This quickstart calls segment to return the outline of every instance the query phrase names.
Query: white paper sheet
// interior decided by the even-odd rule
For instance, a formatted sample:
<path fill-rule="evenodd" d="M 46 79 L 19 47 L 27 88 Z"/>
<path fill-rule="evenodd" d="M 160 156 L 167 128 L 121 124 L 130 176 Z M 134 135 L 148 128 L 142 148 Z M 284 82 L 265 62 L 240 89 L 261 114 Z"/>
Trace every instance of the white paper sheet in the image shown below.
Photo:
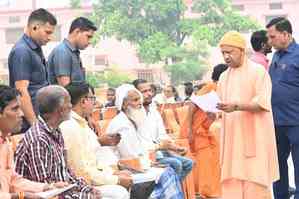
<path fill-rule="evenodd" d="M 193 95 L 191 96 L 190 100 L 200 108 L 204 111 L 207 112 L 214 112 L 212 113 L 221 112 L 216 107 L 219 102 L 220 104 L 220 99 L 216 92 L 214 91 L 212 91 L 204 95 L 199 96 Z"/>
<path fill-rule="evenodd" d="M 68 186 L 67 187 L 54 189 L 48 191 L 36 193 L 36 195 L 37 195 L 42 198 L 45 199 L 49 199 L 54 197 L 66 191 L 67 191 L 72 188 L 76 186 L 76 184 L 72 184 Z"/>
<path fill-rule="evenodd" d="M 164 171 L 166 169 L 162 168 L 156 168 L 152 167 L 144 173 L 133 174 L 132 176 L 133 180 L 133 183 L 136 184 L 146 182 L 152 181 L 156 181 L 156 183 L 159 179 L 161 175 Z"/>

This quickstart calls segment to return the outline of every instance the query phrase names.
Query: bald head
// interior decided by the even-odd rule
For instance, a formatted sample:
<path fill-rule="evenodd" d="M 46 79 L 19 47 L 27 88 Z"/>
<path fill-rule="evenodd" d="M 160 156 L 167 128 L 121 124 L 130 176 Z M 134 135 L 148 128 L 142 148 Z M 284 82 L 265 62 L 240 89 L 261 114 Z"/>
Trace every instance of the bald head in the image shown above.
<path fill-rule="evenodd" d="M 70 98 L 68 93 L 66 89 L 60 86 L 56 85 L 51 85 L 40 89 L 37 94 L 37 102 L 39 113 L 42 115 L 51 113 L 55 112 L 58 108 L 62 107 L 65 102 L 66 98 Z"/>

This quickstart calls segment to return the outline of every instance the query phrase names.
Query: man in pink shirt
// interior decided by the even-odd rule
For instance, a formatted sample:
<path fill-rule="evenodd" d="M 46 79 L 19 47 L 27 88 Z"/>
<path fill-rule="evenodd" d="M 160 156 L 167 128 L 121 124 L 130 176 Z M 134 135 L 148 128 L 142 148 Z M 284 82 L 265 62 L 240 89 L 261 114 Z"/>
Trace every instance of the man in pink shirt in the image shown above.
<path fill-rule="evenodd" d="M 49 184 L 33 182 L 25 179 L 19 175 L 14 171 L 13 156 L 13 152 L 10 144 L 8 140 L 8 136 L 12 133 L 19 132 L 21 128 L 23 112 L 21 110 L 18 97 L 18 93 L 16 90 L 4 85 L 0 85 L 0 199 L 19 199 L 23 198 L 28 199 L 37 199 L 41 198 L 34 193 L 48 190 L 57 186 L 64 186 L 64 183 L 58 183 L 54 185 L 49 185 Z"/>
<path fill-rule="evenodd" d="M 267 32 L 265 30 L 261 30 L 253 33 L 251 37 L 251 44 L 254 51 L 254 52 L 250 59 L 254 62 L 260 64 L 264 66 L 267 71 L 268 71 L 269 67 L 269 61 L 267 57 L 267 54 L 272 52 L 272 46 L 269 45 L 267 36 Z"/>

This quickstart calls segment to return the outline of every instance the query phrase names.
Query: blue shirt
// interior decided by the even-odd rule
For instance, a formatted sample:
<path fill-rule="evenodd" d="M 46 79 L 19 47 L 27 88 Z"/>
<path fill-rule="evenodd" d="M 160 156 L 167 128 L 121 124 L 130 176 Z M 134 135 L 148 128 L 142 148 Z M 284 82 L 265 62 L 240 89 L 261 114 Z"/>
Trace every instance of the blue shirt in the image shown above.
<path fill-rule="evenodd" d="M 296 42 L 292 42 L 286 50 L 280 50 L 275 53 L 272 60 L 269 71 L 272 81 L 272 105 L 274 120 L 275 125 L 288 125 L 292 126 L 295 125 L 299 125 L 299 46 Z"/>
<path fill-rule="evenodd" d="M 17 42 L 10 52 L 8 60 L 9 74 L 9 81 L 11 87 L 15 87 L 15 82 L 21 80 L 28 80 L 29 82 L 28 90 L 31 97 L 32 103 L 35 107 L 35 99 L 37 91 L 41 88 L 49 85 L 46 61 L 43 54 L 41 46 L 35 43 L 31 38 L 24 34 Z"/>
<path fill-rule="evenodd" d="M 49 56 L 48 60 L 49 68 L 50 82 L 53 84 L 57 84 L 57 77 L 62 76 L 66 76 L 70 77 L 72 83 L 73 82 L 84 82 L 85 80 L 85 71 L 82 65 L 82 63 L 80 57 L 80 51 L 71 45 L 71 44 L 67 39 L 63 39 L 65 40 L 60 44 L 53 50 Z"/>

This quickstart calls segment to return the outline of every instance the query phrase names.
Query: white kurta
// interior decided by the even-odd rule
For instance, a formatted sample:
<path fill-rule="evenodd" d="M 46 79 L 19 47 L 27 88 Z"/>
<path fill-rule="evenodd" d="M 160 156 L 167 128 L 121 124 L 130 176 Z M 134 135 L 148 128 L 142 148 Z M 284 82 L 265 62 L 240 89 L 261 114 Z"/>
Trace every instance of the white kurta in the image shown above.
<path fill-rule="evenodd" d="M 154 104 L 149 105 L 149 111 L 148 111 L 144 122 L 140 128 L 139 127 L 138 131 L 140 135 L 144 146 L 146 150 L 150 150 L 155 148 L 155 144 L 158 144 L 162 140 L 171 139 L 167 134 L 165 128 L 162 117 Z"/>
<path fill-rule="evenodd" d="M 137 158 L 140 156 L 144 155 L 146 151 L 145 151 L 143 146 L 142 145 L 142 139 L 135 128 L 133 124 L 128 118 L 125 114 L 124 112 L 120 112 L 117 116 L 112 119 L 107 129 L 107 134 L 114 134 L 118 133 L 122 136 L 121 137 L 120 143 L 116 146 L 116 148 L 119 153 L 121 159 Z"/>

